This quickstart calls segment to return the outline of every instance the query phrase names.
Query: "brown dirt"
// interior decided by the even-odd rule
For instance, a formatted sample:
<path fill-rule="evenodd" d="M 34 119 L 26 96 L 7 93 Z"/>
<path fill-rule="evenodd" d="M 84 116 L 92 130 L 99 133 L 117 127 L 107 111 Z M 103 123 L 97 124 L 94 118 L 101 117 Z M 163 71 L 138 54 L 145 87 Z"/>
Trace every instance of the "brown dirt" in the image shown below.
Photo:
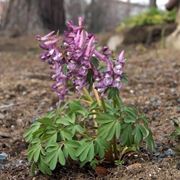
<path fill-rule="evenodd" d="M 26 157 L 26 152 L 27 145 L 23 140 L 22 135 L 26 128 L 32 123 L 33 119 L 46 112 L 51 107 L 55 105 L 58 100 L 56 96 L 51 90 L 50 86 L 52 82 L 49 77 L 49 70 L 47 65 L 38 60 L 38 49 L 34 42 L 28 38 L 13 39 L 1 38 L 0 45 L 0 152 L 4 152 L 8 154 L 8 160 L 3 169 L 0 170 L 0 180 L 18 180 L 31 179 L 35 180 L 58 179 L 121 179 L 125 180 L 132 179 L 132 180 L 139 179 L 143 180 L 154 179 L 158 179 L 171 180 L 180 179 L 180 172 L 176 167 L 177 161 L 177 157 L 168 157 L 157 159 L 145 152 L 146 159 L 142 153 L 133 157 L 126 157 L 127 165 L 116 167 L 107 168 L 109 173 L 106 177 L 100 177 L 92 170 L 87 168 L 81 169 L 76 166 L 59 169 L 55 171 L 52 177 L 45 176 L 38 173 L 34 178 L 30 176 L 28 163 Z M 150 119 L 150 123 L 156 143 L 158 146 L 158 151 L 163 151 L 173 147 L 173 143 L 170 138 L 170 134 L 173 129 L 172 119 L 180 117 L 180 85 L 180 52 L 168 49 L 157 49 L 158 45 L 148 48 L 139 45 L 126 48 L 126 55 L 128 60 L 126 66 L 126 71 L 129 78 L 129 82 L 122 91 L 122 96 L 125 102 L 135 105 L 145 112 Z"/>

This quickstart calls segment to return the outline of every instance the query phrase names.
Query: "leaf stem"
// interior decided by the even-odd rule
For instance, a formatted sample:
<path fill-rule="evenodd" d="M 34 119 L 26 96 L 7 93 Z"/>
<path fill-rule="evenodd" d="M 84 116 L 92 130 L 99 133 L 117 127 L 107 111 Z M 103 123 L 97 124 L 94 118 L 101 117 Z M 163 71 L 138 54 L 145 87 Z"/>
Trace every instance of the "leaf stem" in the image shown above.
<path fill-rule="evenodd" d="M 100 107 L 102 106 L 101 101 L 101 99 L 98 93 L 98 92 L 94 87 L 93 85 L 93 91 L 98 104 Z"/>
<path fill-rule="evenodd" d="M 90 94 L 86 88 L 84 86 L 83 91 L 84 94 L 86 98 L 87 97 L 88 101 L 89 100 L 92 104 L 93 100 Z"/>
<path fill-rule="evenodd" d="M 118 154 L 117 145 L 116 136 L 114 136 L 113 141 L 113 147 L 115 158 L 116 161 L 118 158 Z"/>

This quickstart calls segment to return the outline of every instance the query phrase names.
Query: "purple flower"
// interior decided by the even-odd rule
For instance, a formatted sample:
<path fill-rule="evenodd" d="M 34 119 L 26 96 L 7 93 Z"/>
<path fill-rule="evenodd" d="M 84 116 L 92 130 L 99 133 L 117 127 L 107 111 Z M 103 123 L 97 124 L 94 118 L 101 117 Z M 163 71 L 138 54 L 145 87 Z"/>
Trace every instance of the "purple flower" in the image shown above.
<path fill-rule="evenodd" d="M 59 38 L 54 31 L 44 36 L 37 35 L 36 38 L 40 43 L 40 47 L 44 50 L 40 56 L 43 61 L 47 61 L 50 65 L 53 71 L 52 77 L 55 82 L 52 87 L 53 89 L 58 95 L 60 99 L 64 99 L 70 89 L 69 84 L 72 84 L 76 91 L 80 91 L 84 87 L 90 86 L 87 80 L 88 73 L 91 72 L 91 74 L 94 86 L 100 93 L 104 94 L 107 88 L 114 87 L 119 89 L 122 87 L 121 78 L 122 80 L 123 69 L 125 61 L 124 56 L 124 51 L 121 52 L 118 57 L 117 60 L 113 60 L 111 52 L 108 47 L 103 47 L 101 51 L 96 50 L 96 40 L 94 35 L 86 31 L 83 25 L 83 18 L 79 18 L 78 25 L 74 25 L 72 21 L 67 22 L 67 29 L 64 33 L 63 42 L 59 47 Z M 99 62 L 100 66 L 96 66 L 93 62 L 93 58 L 96 58 Z"/>

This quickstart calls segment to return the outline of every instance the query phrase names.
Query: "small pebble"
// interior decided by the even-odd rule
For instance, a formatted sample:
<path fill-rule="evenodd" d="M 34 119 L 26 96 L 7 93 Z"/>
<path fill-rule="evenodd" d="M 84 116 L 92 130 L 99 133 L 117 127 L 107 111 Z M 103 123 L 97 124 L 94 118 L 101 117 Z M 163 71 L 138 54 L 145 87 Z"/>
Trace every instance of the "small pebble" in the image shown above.
<path fill-rule="evenodd" d="M 142 171 L 142 165 L 139 163 L 135 163 L 130 165 L 127 167 L 127 170 L 134 174 L 138 173 Z"/>
<path fill-rule="evenodd" d="M 27 93 L 28 92 L 24 91 L 22 93 L 23 97 L 25 95 L 27 95 Z"/>
<path fill-rule="evenodd" d="M 21 119 L 17 119 L 17 121 L 16 122 L 19 127 L 22 127 L 23 125 L 23 120 Z"/>
<path fill-rule="evenodd" d="M 171 88 L 170 90 L 172 94 L 175 94 L 176 93 L 176 89 L 175 88 Z"/>
<path fill-rule="evenodd" d="M 0 114 L 0 119 L 2 119 L 2 121 L 5 117 L 5 115 L 1 113 Z"/>
<path fill-rule="evenodd" d="M 2 152 L 1 154 L 0 152 L 0 162 L 1 164 L 5 162 L 7 159 L 8 155 L 6 153 Z"/>
<path fill-rule="evenodd" d="M 15 129 L 15 126 L 13 125 L 11 125 L 11 129 Z"/>
<path fill-rule="evenodd" d="M 171 149 L 169 148 L 168 150 L 164 151 L 164 154 L 167 156 L 174 156 L 175 154 L 175 152 Z"/>
<path fill-rule="evenodd" d="M 180 98 L 178 98 L 177 101 L 177 103 L 180 103 Z"/>

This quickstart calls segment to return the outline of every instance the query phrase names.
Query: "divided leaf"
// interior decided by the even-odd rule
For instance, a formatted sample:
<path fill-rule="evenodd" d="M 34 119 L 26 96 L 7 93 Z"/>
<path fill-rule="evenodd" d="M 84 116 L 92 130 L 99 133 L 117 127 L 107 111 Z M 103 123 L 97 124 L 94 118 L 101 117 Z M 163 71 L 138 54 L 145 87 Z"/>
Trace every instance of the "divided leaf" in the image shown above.
<path fill-rule="evenodd" d="M 137 115 L 135 109 L 130 107 L 125 107 L 123 108 L 123 112 L 124 122 L 127 123 L 135 123 L 137 119 Z"/>

